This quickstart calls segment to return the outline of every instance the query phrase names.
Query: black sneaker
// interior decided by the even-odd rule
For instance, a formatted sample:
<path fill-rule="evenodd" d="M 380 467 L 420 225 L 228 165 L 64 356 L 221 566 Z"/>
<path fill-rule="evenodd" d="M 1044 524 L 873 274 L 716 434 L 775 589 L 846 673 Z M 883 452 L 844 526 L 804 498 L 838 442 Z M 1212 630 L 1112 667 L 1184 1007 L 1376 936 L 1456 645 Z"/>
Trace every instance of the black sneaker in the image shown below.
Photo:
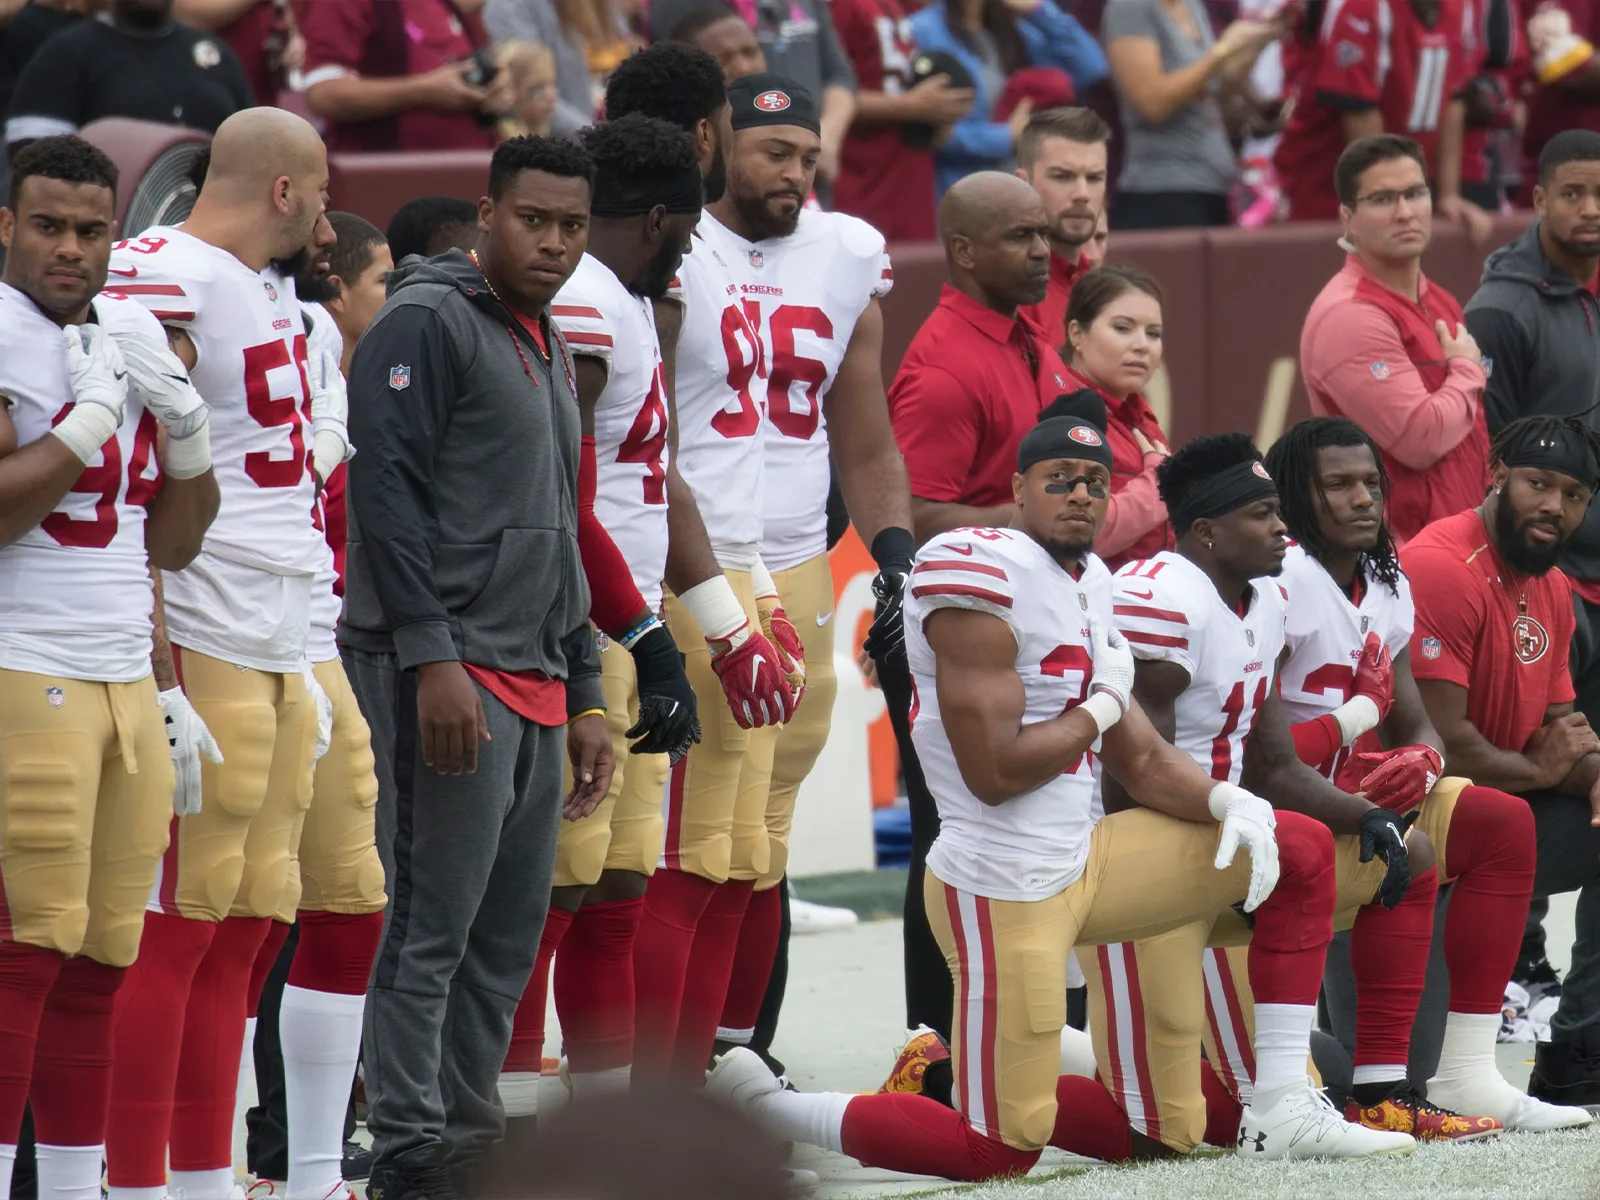
<path fill-rule="evenodd" d="M 1537 1045 L 1534 1067 L 1527 1088 L 1528 1095 L 1552 1104 L 1582 1107 L 1600 1106 L 1600 1057 L 1585 1056 L 1580 1049 L 1567 1043 L 1551 1042 Z"/>
<path fill-rule="evenodd" d="M 346 1141 L 343 1146 L 341 1172 L 343 1179 L 349 1182 L 358 1182 L 368 1179 L 371 1173 L 374 1159 L 372 1151 L 356 1142 Z M 281 1178 L 276 1175 L 271 1178 Z"/>
<path fill-rule="evenodd" d="M 1538 958 L 1519 961 L 1512 975 L 1512 981 L 1517 983 L 1528 992 L 1530 1008 L 1543 997 L 1559 998 L 1561 994 L 1561 981 L 1546 956 L 1542 955 Z"/>
<path fill-rule="evenodd" d="M 418 1147 L 372 1165 L 367 1188 L 367 1200 L 460 1200 L 459 1194 L 453 1185 L 450 1172 L 444 1163 L 442 1146 L 431 1144 Z"/>

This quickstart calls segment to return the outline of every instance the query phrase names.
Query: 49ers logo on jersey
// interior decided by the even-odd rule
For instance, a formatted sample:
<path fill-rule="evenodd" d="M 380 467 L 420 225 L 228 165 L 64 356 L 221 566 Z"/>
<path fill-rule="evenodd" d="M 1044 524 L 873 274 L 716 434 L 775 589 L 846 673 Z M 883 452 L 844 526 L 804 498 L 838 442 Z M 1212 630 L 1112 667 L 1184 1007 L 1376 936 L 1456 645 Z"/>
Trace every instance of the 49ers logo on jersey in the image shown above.
<path fill-rule="evenodd" d="M 761 94 L 754 98 L 753 105 L 760 110 L 768 112 L 781 112 L 790 107 L 791 103 L 790 97 L 783 91 L 772 90 Z"/>
<path fill-rule="evenodd" d="M 1548 650 L 1549 642 L 1546 630 L 1535 618 L 1524 615 L 1515 619 L 1512 630 L 1514 652 L 1522 663 L 1531 664 L 1541 659 Z"/>

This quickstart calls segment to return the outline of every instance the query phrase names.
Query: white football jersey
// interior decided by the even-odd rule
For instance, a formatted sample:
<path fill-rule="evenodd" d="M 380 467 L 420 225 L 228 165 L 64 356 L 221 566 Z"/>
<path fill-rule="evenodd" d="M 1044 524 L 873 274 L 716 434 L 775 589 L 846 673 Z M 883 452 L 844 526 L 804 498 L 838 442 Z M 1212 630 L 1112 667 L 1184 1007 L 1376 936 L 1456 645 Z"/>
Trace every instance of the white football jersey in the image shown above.
<path fill-rule="evenodd" d="M 1356 664 L 1369 633 L 1376 632 L 1395 657 L 1409 646 L 1416 617 L 1409 582 L 1402 572 L 1397 591 L 1367 570 L 1359 598 L 1353 602 L 1316 559 L 1294 544 L 1289 549 L 1282 578 L 1291 598 L 1287 619 L 1287 657 L 1280 671 L 1280 692 L 1286 717 L 1292 724 L 1316 719 L 1340 706 L 1352 696 Z M 1317 769 L 1331 780 L 1352 751 L 1345 746 Z"/>
<path fill-rule="evenodd" d="M 342 611 L 342 600 L 335 590 L 337 579 L 333 551 L 327 542 L 323 513 L 323 497 L 319 492 L 314 511 L 314 523 L 319 534 L 318 566 L 312 584 L 309 628 L 306 651 L 307 657 L 313 664 L 330 661 L 339 657 L 335 634 Z M 307 340 L 308 358 L 313 370 L 320 369 L 319 359 L 322 354 L 331 354 L 336 363 L 343 358 L 343 338 L 331 314 L 319 303 L 302 303 L 303 318 L 308 328 Z"/>
<path fill-rule="evenodd" d="M 732 234 L 708 213 L 703 215 L 693 234 L 691 252 L 685 256 L 674 291 L 686 307 L 676 353 L 674 391 L 678 428 L 678 472 L 691 488 L 719 563 L 726 569 L 746 570 L 757 560 L 763 525 L 763 435 L 767 366 L 764 347 L 743 306 L 730 268 L 738 251 Z"/>
<path fill-rule="evenodd" d="M 767 365 L 763 533 L 760 556 L 771 571 L 786 570 L 826 552 L 827 498 L 829 487 L 829 450 L 823 403 L 845 354 L 856 323 L 869 302 L 891 290 L 893 278 L 883 236 L 863 220 L 843 214 L 804 209 L 794 235 L 752 243 L 724 228 L 723 235 L 735 252 L 728 259 L 744 312 L 762 340 Z"/>
<path fill-rule="evenodd" d="M 156 418 L 146 410 L 137 392 L 129 391 L 122 425 L 44 521 L 0 549 L 0 668 L 43 675 L 103 682 L 132 683 L 150 674 L 153 595 L 145 546 L 146 506 L 160 488 Z M 74 403 L 59 327 L 18 290 L 0 283 L 0 399 L 15 426 L 19 447 L 43 438 Z M 92 304 L 93 320 L 114 334 L 144 336 L 164 347 L 167 339 L 159 324 L 137 304 L 100 295 Z"/>
<path fill-rule="evenodd" d="M 1248 609 L 1242 616 L 1225 602 L 1208 575 L 1188 559 L 1173 551 L 1161 551 L 1150 558 L 1126 564 L 1112 579 L 1115 622 L 1138 660 L 1171 662 L 1187 670 L 1191 683 L 1175 702 L 1176 742 L 1213 779 L 1238 784 L 1242 771 L 1244 745 L 1258 713 L 1270 694 L 1284 638 L 1286 594 L 1276 578 L 1255 579 Z"/>
<path fill-rule="evenodd" d="M 271 671 L 291 670 L 304 655 L 312 580 L 320 561 L 321 534 L 312 524 L 315 485 L 311 467 L 310 400 L 305 329 L 292 283 L 271 266 L 257 273 L 228 252 L 172 227 L 155 227 L 116 246 L 111 259 L 111 288 L 140 301 L 164 324 L 185 329 L 199 354 L 191 379 L 210 406 L 210 439 L 222 505 L 192 566 L 163 576 L 168 629 L 175 643 L 242 666 Z"/>
<path fill-rule="evenodd" d="M 660 610 L 668 544 L 666 471 L 669 459 L 668 420 L 661 353 L 651 301 L 631 293 L 607 265 L 587 253 L 552 303 L 551 314 L 574 355 L 596 358 L 606 367 L 607 379 L 594 413 L 597 466 L 596 515 L 627 561 L 635 585 L 652 610 Z"/>
<path fill-rule="evenodd" d="M 905 633 L 914 693 L 910 713 L 913 741 L 940 814 L 941 828 L 926 862 L 942 881 L 963 890 L 1001 900 L 1032 901 L 1057 893 L 1083 874 L 1095 817 L 1095 776 L 1089 752 L 1057 777 L 1030 792 L 994 806 L 983 803 L 965 787 L 950 738 L 940 718 L 935 659 L 922 624 L 938 607 L 955 607 L 986 613 L 1005 621 L 1017 643 L 1015 667 L 1025 686 L 1024 725 L 1052 719 L 1086 699 L 1093 675 L 1091 620 L 1110 626 L 1110 573 L 1093 554 L 1077 580 L 1026 533 L 1009 529 L 964 528 L 943 533 L 922 547 L 916 558 L 905 601 Z"/>

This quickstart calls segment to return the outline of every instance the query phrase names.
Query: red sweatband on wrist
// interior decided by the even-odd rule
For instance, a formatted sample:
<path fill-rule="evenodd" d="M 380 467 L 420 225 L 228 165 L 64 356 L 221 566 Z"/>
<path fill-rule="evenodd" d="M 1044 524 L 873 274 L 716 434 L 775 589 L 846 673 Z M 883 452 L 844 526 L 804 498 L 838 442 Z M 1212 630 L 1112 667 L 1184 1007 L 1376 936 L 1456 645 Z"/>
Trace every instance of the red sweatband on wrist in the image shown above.
<path fill-rule="evenodd" d="M 635 626 L 649 609 L 634 582 L 626 561 L 595 513 L 594 504 L 597 487 L 597 464 L 594 437 L 586 436 L 581 439 L 578 481 L 578 546 L 591 596 L 590 616 L 595 625 L 615 638 Z"/>
<path fill-rule="evenodd" d="M 1332 758 L 1343 745 L 1342 732 L 1335 718 L 1329 713 L 1309 721 L 1295 724 L 1291 728 L 1297 756 L 1305 764 L 1320 768 L 1322 764 Z"/>

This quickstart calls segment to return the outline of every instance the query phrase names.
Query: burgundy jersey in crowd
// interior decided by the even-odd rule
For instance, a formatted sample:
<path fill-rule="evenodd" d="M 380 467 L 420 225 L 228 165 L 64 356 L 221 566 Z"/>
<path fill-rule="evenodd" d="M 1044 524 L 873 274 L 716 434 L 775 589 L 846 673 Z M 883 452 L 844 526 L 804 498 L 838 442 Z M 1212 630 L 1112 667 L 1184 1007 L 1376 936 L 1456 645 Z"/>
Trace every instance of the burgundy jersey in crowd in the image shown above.
<path fill-rule="evenodd" d="M 931 150 L 914 148 L 904 141 L 899 123 L 854 125 L 841 147 L 841 174 L 834 187 L 833 208 L 868 221 L 889 241 L 936 239 L 934 162 Z M 832 0 L 830 13 L 861 90 L 897 95 L 909 88 L 911 62 L 916 52 L 901 0 Z"/>
<path fill-rule="evenodd" d="M 1542 148 L 1555 134 L 1567 129 L 1584 129 L 1600 131 L 1600 99 L 1591 92 L 1556 86 L 1556 81 L 1587 65 L 1590 58 L 1564 65 L 1559 74 L 1533 88 L 1528 104 L 1527 122 L 1523 140 L 1524 170 L 1524 196 L 1535 180 L 1537 160 Z M 1524 0 L 1522 11 L 1524 33 L 1537 17 L 1559 11 L 1569 18 L 1571 32 L 1594 45 L 1600 45 L 1600 3 L 1595 0 Z"/>
<path fill-rule="evenodd" d="M 371 79 L 423 75 L 445 64 L 465 60 L 473 54 L 474 44 L 455 4 L 448 0 L 326 0 L 305 7 L 301 28 L 307 44 L 305 87 L 352 72 Z M 419 150 L 492 148 L 497 142 L 493 129 L 480 127 L 471 113 L 447 113 L 418 107 L 391 117 L 352 122 L 330 122 L 325 140 L 331 151 Z"/>
<path fill-rule="evenodd" d="M 1289 201 L 1291 220 L 1330 220 L 1338 217 L 1339 204 L 1334 187 L 1334 166 L 1346 143 L 1341 120 L 1344 112 L 1378 106 L 1385 131 L 1405 135 L 1420 144 L 1435 174 L 1439 126 L 1446 106 L 1458 94 L 1477 67 L 1477 56 L 1466 51 L 1466 0 L 1441 0 L 1431 26 L 1424 23 L 1407 0 L 1336 0 L 1327 5 L 1319 35 L 1297 64 L 1293 108 L 1274 159 L 1280 183 Z"/>

